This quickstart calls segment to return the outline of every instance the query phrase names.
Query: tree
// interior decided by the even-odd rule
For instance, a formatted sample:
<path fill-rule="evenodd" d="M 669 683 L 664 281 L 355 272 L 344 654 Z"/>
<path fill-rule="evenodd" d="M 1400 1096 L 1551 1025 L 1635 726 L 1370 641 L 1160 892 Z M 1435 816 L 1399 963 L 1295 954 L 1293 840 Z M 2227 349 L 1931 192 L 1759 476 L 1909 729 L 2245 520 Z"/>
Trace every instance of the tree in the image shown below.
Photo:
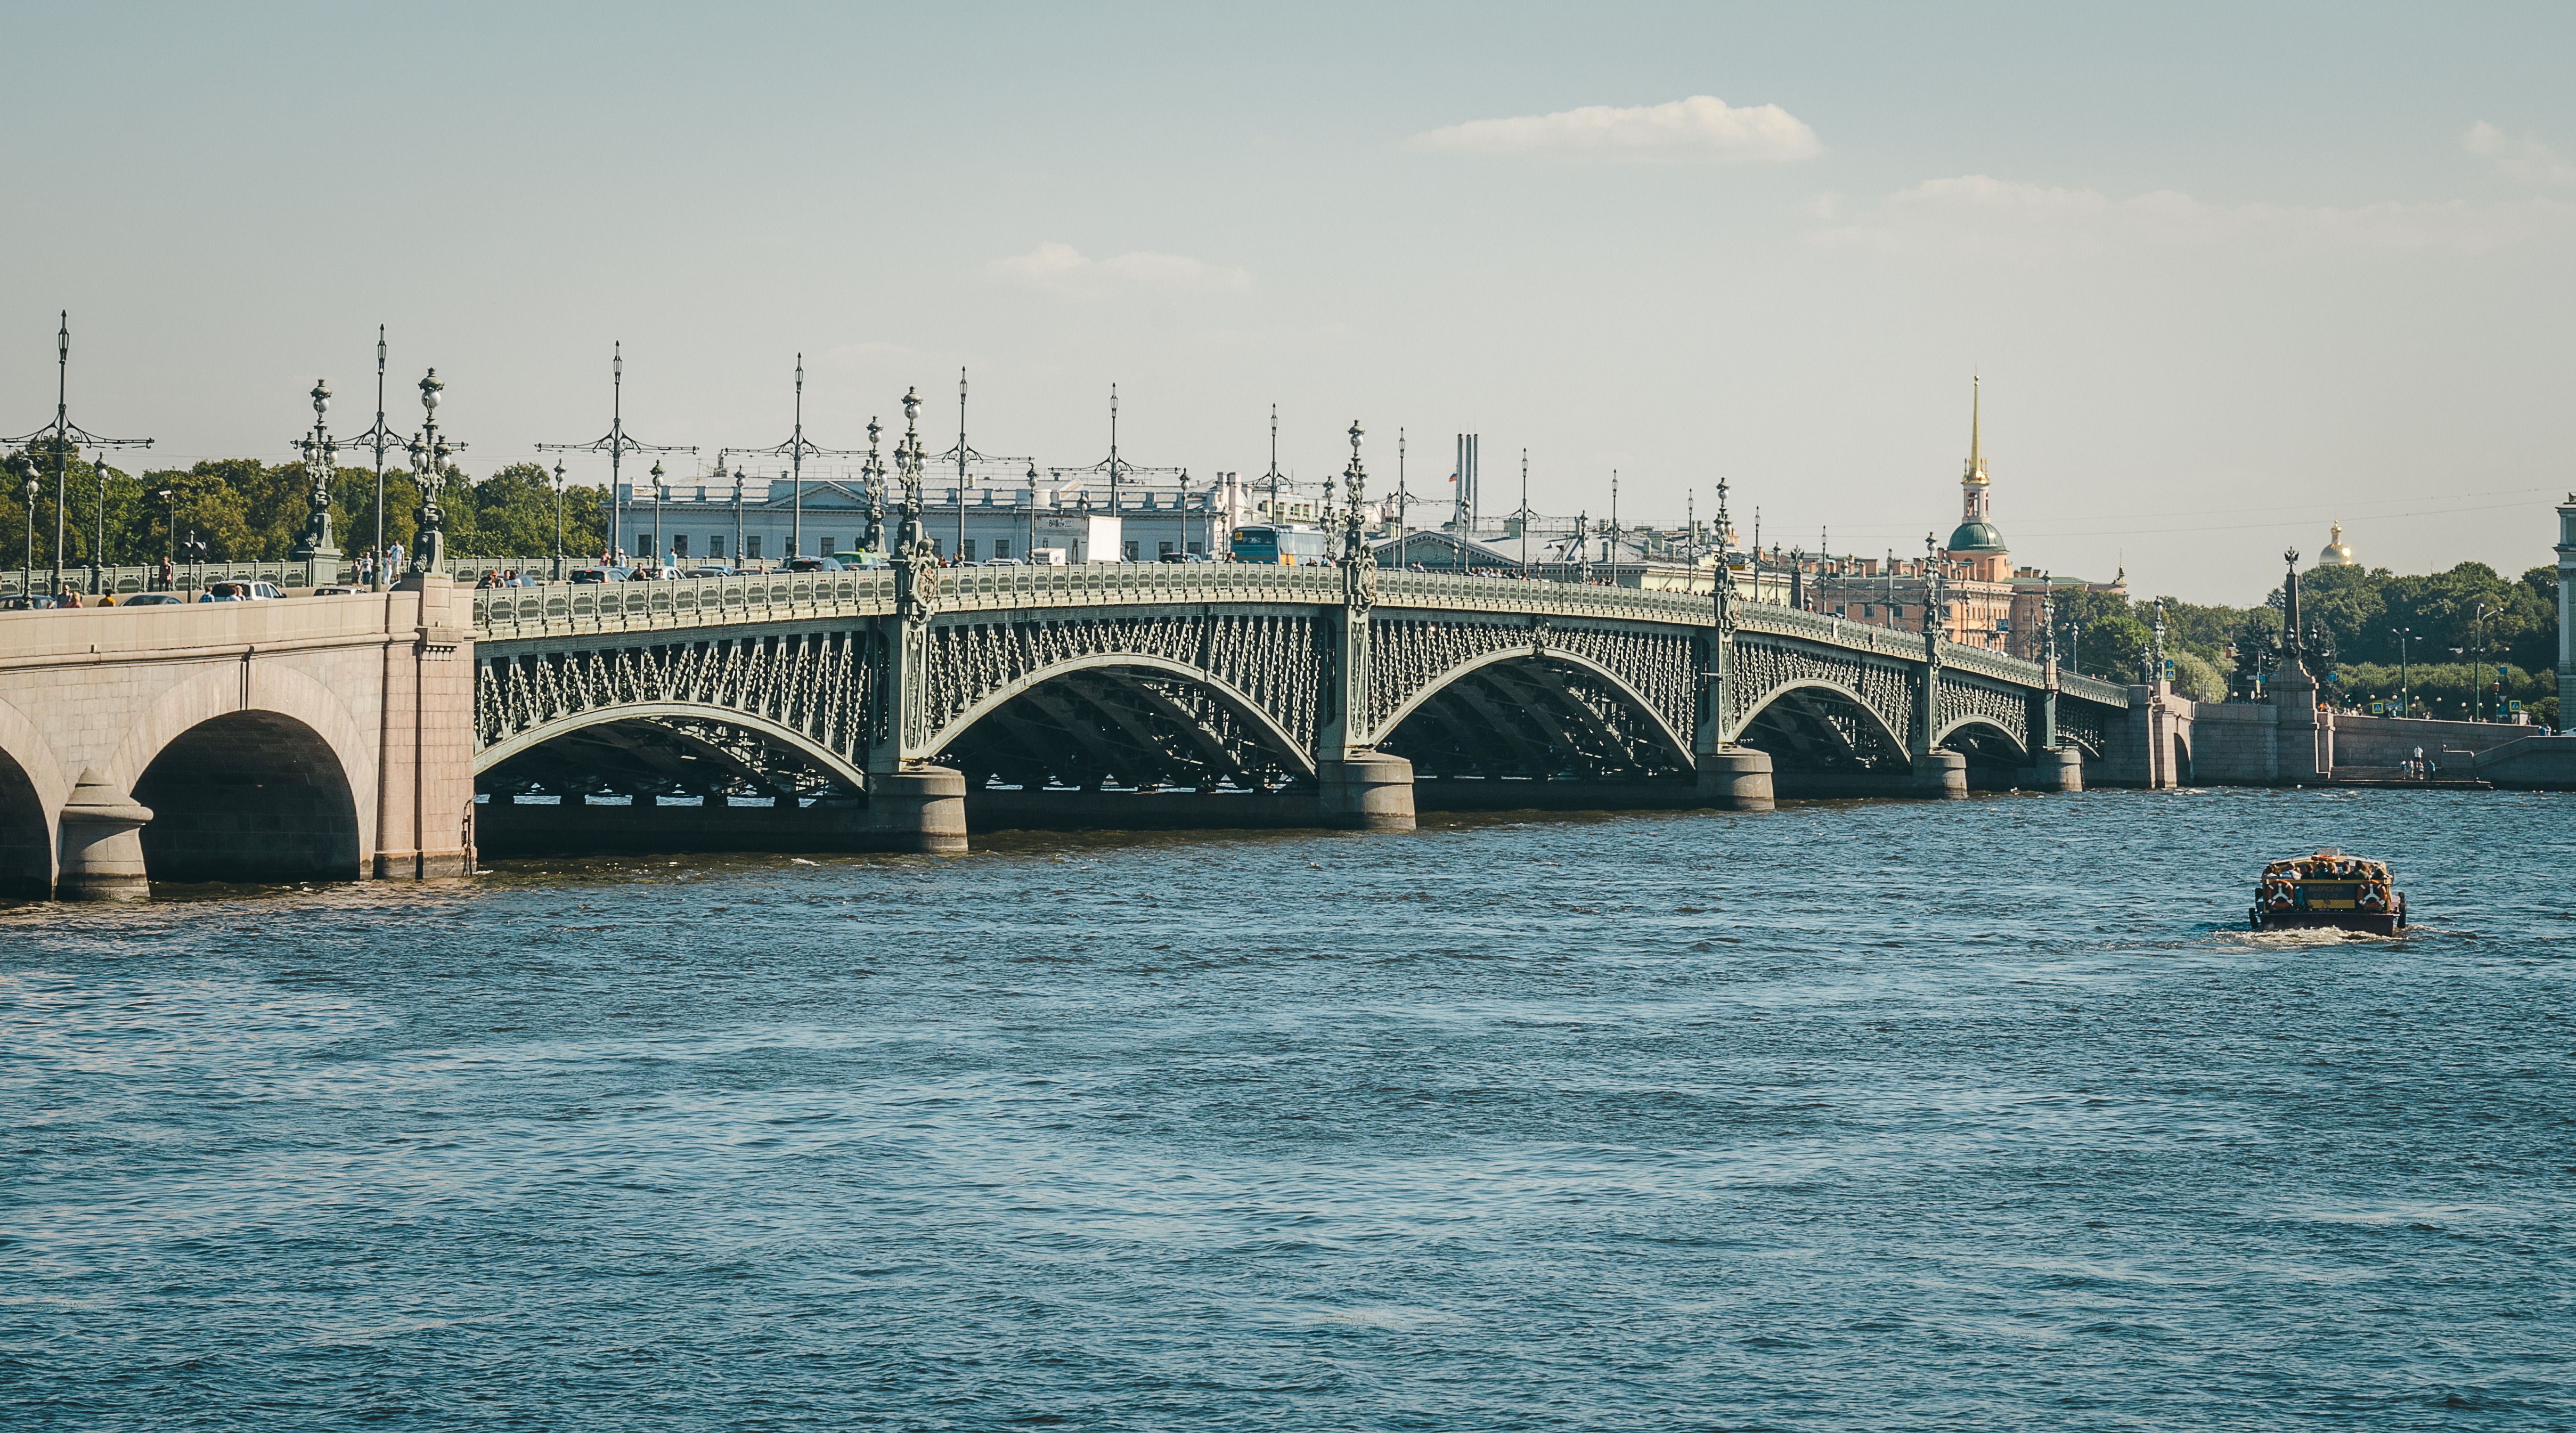
<path fill-rule="evenodd" d="M 2174 687 L 2178 693 L 2196 702 L 2224 702 L 2228 695 L 2228 683 L 2215 664 L 2187 648 L 2176 648 L 2168 644 L 2167 657 L 2174 665 Z"/>

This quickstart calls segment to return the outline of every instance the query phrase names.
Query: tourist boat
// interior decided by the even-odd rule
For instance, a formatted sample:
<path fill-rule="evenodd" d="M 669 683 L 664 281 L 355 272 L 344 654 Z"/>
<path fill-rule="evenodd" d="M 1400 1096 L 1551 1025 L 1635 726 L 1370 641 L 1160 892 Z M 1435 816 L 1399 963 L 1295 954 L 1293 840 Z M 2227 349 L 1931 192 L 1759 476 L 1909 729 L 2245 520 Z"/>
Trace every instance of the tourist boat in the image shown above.
<path fill-rule="evenodd" d="M 2335 848 L 2325 848 L 2309 856 L 2271 862 L 2264 869 L 2249 916 L 2250 927 L 2256 931 L 2313 928 L 2333 928 L 2396 936 L 2406 923 L 2406 898 L 2394 888 L 2386 863 L 2348 856 Z"/>

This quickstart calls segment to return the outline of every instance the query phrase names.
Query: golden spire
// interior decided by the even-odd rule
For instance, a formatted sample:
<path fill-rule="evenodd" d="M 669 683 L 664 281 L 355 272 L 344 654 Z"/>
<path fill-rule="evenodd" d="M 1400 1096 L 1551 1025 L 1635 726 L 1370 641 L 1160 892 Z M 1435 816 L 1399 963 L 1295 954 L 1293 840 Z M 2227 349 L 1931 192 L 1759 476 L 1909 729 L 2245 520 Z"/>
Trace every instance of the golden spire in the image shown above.
<path fill-rule="evenodd" d="M 1989 482 L 1981 451 L 1981 377 L 1972 374 L 1972 423 L 1971 446 L 1963 479 L 1964 484 L 1984 485 Z"/>

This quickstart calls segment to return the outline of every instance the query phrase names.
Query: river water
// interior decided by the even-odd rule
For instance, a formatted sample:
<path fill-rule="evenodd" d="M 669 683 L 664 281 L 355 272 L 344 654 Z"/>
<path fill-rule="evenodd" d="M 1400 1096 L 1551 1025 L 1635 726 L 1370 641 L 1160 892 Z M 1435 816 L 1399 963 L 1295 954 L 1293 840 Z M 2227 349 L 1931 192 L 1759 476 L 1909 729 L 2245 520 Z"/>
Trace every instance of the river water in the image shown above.
<path fill-rule="evenodd" d="M 203 891 L 134 908 L 18 908 L 0 915 L 0 1400 L 12 1429 L 237 1427 L 1678 1429 L 2576 1428 L 2575 796 L 2217 791 L 1793 805 L 1773 814 L 1436 819 L 1418 833 L 999 837 L 967 858 L 704 858 L 512 864 L 466 887 Z M 2395 942 L 2239 930 L 2258 862 L 2331 842 L 2394 861 L 2422 928 Z"/>

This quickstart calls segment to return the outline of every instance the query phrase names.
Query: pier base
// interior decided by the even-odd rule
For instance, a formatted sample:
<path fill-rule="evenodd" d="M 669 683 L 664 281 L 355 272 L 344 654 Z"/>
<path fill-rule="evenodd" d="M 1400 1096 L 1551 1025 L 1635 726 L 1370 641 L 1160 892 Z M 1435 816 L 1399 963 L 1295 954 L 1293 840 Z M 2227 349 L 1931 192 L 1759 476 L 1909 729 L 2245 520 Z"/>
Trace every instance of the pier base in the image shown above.
<path fill-rule="evenodd" d="M 61 814 L 62 856 L 58 886 L 59 898 L 68 901 L 138 901 L 148 899 L 150 894 L 139 830 L 152 820 L 153 813 L 107 783 L 94 768 L 84 770 Z"/>
<path fill-rule="evenodd" d="M 898 772 L 869 775 L 867 825 L 882 849 L 938 854 L 959 854 L 968 850 L 964 775 L 952 769 L 923 765 Z"/>
<path fill-rule="evenodd" d="M 2043 749 L 2034 753 L 2030 777 L 2032 789 L 2043 791 L 2080 792 L 2084 790 L 2083 754 L 2079 749 L 2069 747 L 2055 750 Z"/>
<path fill-rule="evenodd" d="M 1913 770 L 1907 786 L 1910 794 L 1933 799 L 1964 799 L 1968 796 L 1967 761 L 1965 754 L 1944 750 L 1935 750 L 1913 756 Z"/>
<path fill-rule="evenodd" d="M 1742 747 L 1731 747 L 1697 757 L 1697 791 L 1705 805 L 1725 810 L 1767 811 L 1775 809 L 1773 762 L 1769 753 Z"/>
<path fill-rule="evenodd" d="M 1413 769 L 1409 760 L 1374 752 L 1319 763 L 1318 782 L 1321 811 L 1326 825 L 1347 829 L 1390 831 L 1416 830 Z"/>

